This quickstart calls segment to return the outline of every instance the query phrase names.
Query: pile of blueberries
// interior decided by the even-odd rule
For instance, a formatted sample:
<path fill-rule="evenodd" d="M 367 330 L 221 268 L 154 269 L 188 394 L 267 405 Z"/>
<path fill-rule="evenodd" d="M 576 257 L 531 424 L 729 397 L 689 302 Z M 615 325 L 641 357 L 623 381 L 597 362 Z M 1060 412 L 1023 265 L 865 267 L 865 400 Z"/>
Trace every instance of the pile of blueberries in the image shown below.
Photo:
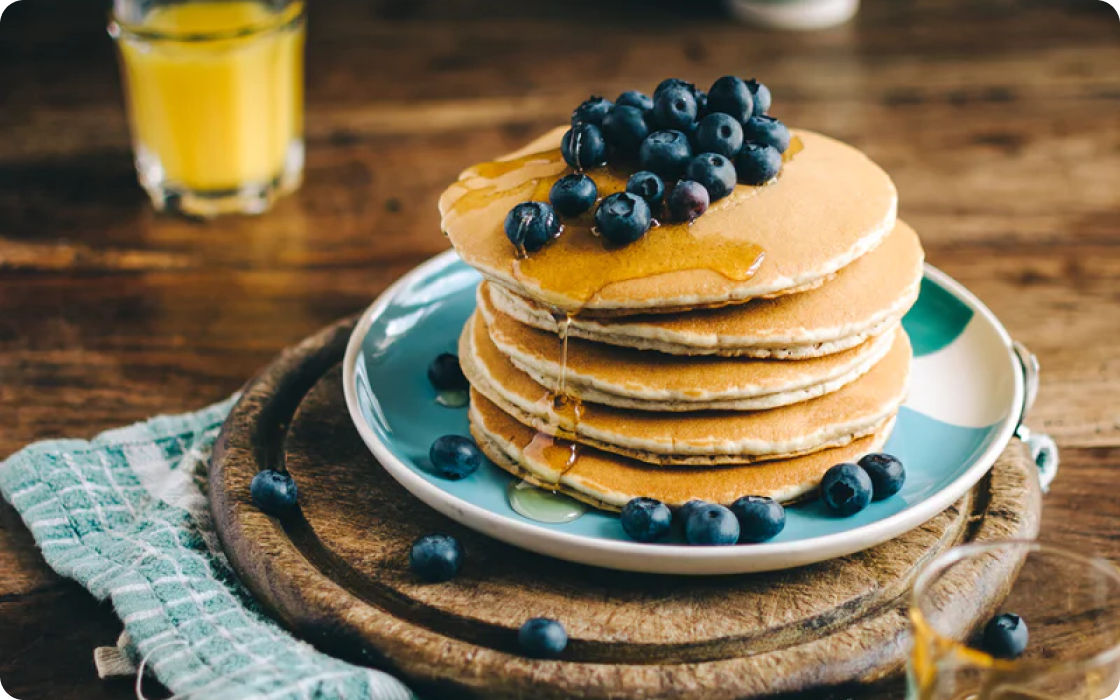
<path fill-rule="evenodd" d="M 562 232 L 561 218 L 576 218 L 591 210 L 599 198 L 595 181 L 583 172 L 612 162 L 639 168 L 629 179 L 625 191 L 604 197 L 594 213 L 595 230 L 612 245 L 625 245 L 641 238 L 666 211 L 670 220 L 689 223 L 706 212 L 711 203 L 729 195 L 738 184 L 761 185 L 775 178 L 782 168 L 782 155 L 792 140 L 788 128 L 779 120 L 766 114 L 771 105 L 771 94 L 765 84 L 724 75 L 705 93 L 683 79 L 669 78 L 658 85 L 652 97 L 637 91 L 625 91 L 614 102 L 594 95 L 577 107 L 560 145 L 564 160 L 576 171 L 558 180 L 551 189 L 548 203 L 532 201 L 517 204 L 505 218 L 504 229 L 511 242 L 526 253 L 538 250 Z"/>
<path fill-rule="evenodd" d="M 764 542 L 774 538 L 784 529 L 786 518 L 784 507 L 770 498 L 759 496 L 743 496 L 727 507 L 695 500 L 682 505 L 677 515 L 682 525 L 685 539 L 689 544 L 714 546 Z M 897 493 L 905 482 L 905 471 L 901 461 L 891 455 L 876 453 L 866 455 L 857 463 L 842 463 L 831 468 L 822 479 L 821 500 L 830 511 L 840 516 L 850 516 L 864 509 L 873 500 L 882 500 Z M 629 537 L 640 542 L 653 542 L 667 535 L 672 527 L 674 517 L 668 506 L 651 498 L 635 498 L 628 502 L 621 512 L 621 525 Z"/>

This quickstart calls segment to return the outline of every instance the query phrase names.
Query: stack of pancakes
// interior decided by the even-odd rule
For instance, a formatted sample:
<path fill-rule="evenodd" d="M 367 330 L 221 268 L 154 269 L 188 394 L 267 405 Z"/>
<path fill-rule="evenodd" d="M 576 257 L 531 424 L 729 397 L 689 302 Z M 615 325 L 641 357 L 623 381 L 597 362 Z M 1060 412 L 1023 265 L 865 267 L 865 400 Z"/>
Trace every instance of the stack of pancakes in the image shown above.
<path fill-rule="evenodd" d="M 881 448 L 905 397 L 912 351 L 899 322 L 918 296 L 923 255 L 916 233 L 896 218 L 897 195 L 889 176 L 857 150 L 818 134 L 798 130 L 779 179 L 762 187 L 739 186 L 692 224 L 662 224 L 632 245 L 611 251 L 592 232 L 590 216 L 565 222 L 561 236 L 523 260 L 502 232 L 505 214 L 522 200 L 546 201 L 550 185 L 569 171 L 557 152 L 562 129 L 501 160 L 468 169 L 440 200 L 444 229 L 462 258 L 487 278 L 478 289 L 477 309 L 463 328 L 459 348 L 461 365 L 471 384 L 471 430 L 478 444 L 498 466 L 547 489 L 560 491 L 600 508 L 618 510 L 633 497 L 651 497 L 677 507 L 692 499 L 728 504 L 743 495 L 759 495 L 790 503 L 812 494 L 827 468 Z M 628 174 L 603 168 L 586 173 L 597 182 L 600 198 L 623 188 Z"/>

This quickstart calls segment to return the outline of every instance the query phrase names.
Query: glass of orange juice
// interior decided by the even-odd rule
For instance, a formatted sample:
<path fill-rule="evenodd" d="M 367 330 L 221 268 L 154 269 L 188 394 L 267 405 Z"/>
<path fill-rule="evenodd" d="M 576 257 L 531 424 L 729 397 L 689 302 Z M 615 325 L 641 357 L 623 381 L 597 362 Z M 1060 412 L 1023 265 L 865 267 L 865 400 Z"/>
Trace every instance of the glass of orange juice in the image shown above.
<path fill-rule="evenodd" d="M 913 627 L 913 645 L 908 667 L 910 700 L 1105 700 L 1120 695 L 1120 572 L 1110 562 L 1078 554 L 1068 549 L 1022 540 L 954 548 L 929 564 L 917 577 L 909 610 Z M 976 591 L 976 585 L 987 585 L 991 590 Z M 996 608 L 991 600 L 1004 601 Z"/>
<path fill-rule="evenodd" d="M 303 55 L 305 31 L 305 3 L 301 0 L 116 0 L 108 31 L 118 44 L 139 181 L 159 210 L 170 209 L 194 216 L 263 212 L 280 196 L 297 188 L 303 175 Z"/>

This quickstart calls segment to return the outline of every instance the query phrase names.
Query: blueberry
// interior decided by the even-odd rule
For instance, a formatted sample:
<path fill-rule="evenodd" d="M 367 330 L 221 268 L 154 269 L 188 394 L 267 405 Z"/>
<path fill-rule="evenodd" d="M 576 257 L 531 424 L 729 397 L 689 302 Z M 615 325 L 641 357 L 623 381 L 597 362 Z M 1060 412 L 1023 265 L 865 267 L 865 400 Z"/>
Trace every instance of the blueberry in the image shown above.
<path fill-rule="evenodd" d="M 773 146 L 757 143 L 745 143 L 735 159 L 738 182 L 749 185 L 761 185 L 768 182 L 778 175 L 782 167 L 782 156 Z"/>
<path fill-rule="evenodd" d="M 627 156 L 636 156 L 643 142 L 650 132 L 650 128 L 646 122 L 643 112 L 637 107 L 622 105 L 613 107 L 603 120 L 601 130 L 608 144 Z"/>
<path fill-rule="evenodd" d="M 431 583 L 445 582 L 454 578 L 461 566 L 463 553 L 459 542 L 454 538 L 445 534 L 430 534 L 417 539 L 412 545 L 409 560 L 411 570 L 424 581 Z"/>
<path fill-rule="evenodd" d="M 565 176 L 556 181 L 550 190 L 549 198 L 552 206 L 562 217 L 576 217 L 591 209 L 598 196 L 597 186 L 593 180 L 585 174 L 574 173 Z"/>
<path fill-rule="evenodd" d="M 789 146 L 791 138 L 789 130 L 781 121 L 767 115 L 750 117 L 743 125 L 744 140 L 748 142 L 755 142 L 773 146 L 780 153 L 785 153 Z"/>
<path fill-rule="evenodd" d="M 652 542 L 667 534 L 671 527 L 672 517 L 670 509 L 663 503 L 654 499 L 646 498 L 634 498 L 625 505 L 621 513 L 621 524 L 625 532 L 633 539 L 640 542 Z"/>
<path fill-rule="evenodd" d="M 655 103 L 662 94 L 668 90 L 676 88 L 682 88 L 690 92 L 695 97 L 696 93 L 696 89 L 693 83 L 677 78 L 668 78 L 659 83 L 654 92 L 652 98 Z"/>
<path fill-rule="evenodd" d="M 752 95 L 754 103 L 753 110 L 753 115 L 763 115 L 770 109 L 772 101 L 770 90 L 763 84 L 754 79 L 750 79 L 745 82 Z"/>
<path fill-rule="evenodd" d="M 784 529 L 786 521 L 785 510 L 782 505 L 767 497 L 753 496 L 744 496 L 735 501 L 729 508 L 738 520 L 740 529 L 739 542 L 757 543 L 769 540 L 777 535 Z"/>
<path fill-rule="evenodd" d="M 641 168 L 655 173 L 665 181 L 678 179 L 683 172 L 692 156 L 692 150 L 686 135 L 680 131 L 670 130 L 652 132 L 644 141 L 639 152 L 639 161 Z"/>
<path fill-rule="evenodd" d="M 625 191 L 639 196 L 645 200 L 653 212 L 658 211 L 664 201 L 666 190 L 663 180 L 653 172 L 647 171 L 640 171 L 633 174 L 628 180 Z"/>
<path fill-rule="evenodd" d="M 614 103 L 618 106 L 632 106 L 638 108 L 644 113 L 651 111 L 654 103 L 651 97 L 639 91 L 632 90 L 621 93 Z"/>
<path fill-rule="evenodd" d="M 598 167 L 604 164 L 607 158 L 607 145 L 600 128 L 594 124 L 584 123 L 572 127 L 564 134 L 561 144 L 561 152 L 565 161 L 577 171 Z"/>
<path fill-rule="evenodd" d="M 276 517 L 282 517 L 292 513 L 298 508 L 298 489 L 296 483 L 289 473 L 267 469 L 259 472 L 252 479 L 250 487 L 250 494 L 255 505 L 266 514 Z"/>
<path fill-rule="evenodd" d="M 694 93 L 682 87 L 669 88 L 655 98 L 652 120 L 657 127 L 664 130 L 669 129 L 687 132 L 693 130 L 697 115 L 698 107 Z"/>
<path fill-rule="evenodd" d="M 695 94 L 697 105 L 697 120 L 701 119 L 709 113 L 709 96 L 707 92 L 697 90 Z"/>
<path fill-rule="evenodd" d="M 743 143 L 743 134 L 741 124 L 729 115 L 721 113 L 713 113 L 703 118 L 699 123 L 693 138 L 697 152 L 706 152 L 719 154 L 732 159 L 739 151 Z"/>
<path fill-rule="evenodd" d="M 447 479 L 458 480 L 468 476 L 476 471 L 482 463 L 483 457 L 482 452 L 471 439 L 457 435 L 445 435 L 435 440 L 430 448 L 429 456 L 434 468 L 439 475 Z"/>
<path fill-rule="evenodd" d="M 554 658 L 560 655 L 566 647 L 568 639 L 566 631 L 560 623 L 548 618 L 533 618 L 524 623 L 518 632 L 518 638 L 521 649 L 530 657 L 539 658 Z"/>
<path fill-rule="evenodd" d="M 992 656 L 1001 659 L 1014 659 L 1022 655 L 1028 645 L 1029 635 L 1027 625 L 1017 614 L 1003 613 L 991 619 L 985 626 L 982 633 L 982 645 L 984 650 Z"/>
<path fill-rule="evenodd" d="M 589 124 L 600 125 L 606 115 L 613 105 L 611 101 L 602 97 L 592 96 L 579 105 L 574 111 L 571 118 L 571 125 L 575 126 L 579 124 Z"/>
<path fill-rule="evenodd" d="M 713 153 L 704 153 L 695 157 L 688 165 L 685 172 L 685 178 L 699 183 L 708 191 L 710 203 L 728 196 L 734 189 L 736 184 L 736 170 L 729 159 L 721 155 Z"/>
<path fill-rule="evenodd" d="M 719 546 L 733 545 L 738 542 L 740 531 L 739 523 L 734 514 L 724 506 L 713 504 L 706 504 L 694 508 L 685 524 L 685 536 L 688 543 L 692 545 Z"/>
<path fill-rule="evenodd" d="M 504 229 L 507 236 L 513 244 L 531 252 L 539 250 L 549 241 L 558 236 L 561 231 L 561 222 L 550 205 L 540 202 L 522 202 L 512 208 L 505 218 Z"/>
<path fill-rule="evenodd" d="M 723 113 L 740 122 L 744 122 L 752 115 L 754 107 L 754 98 L 746 83 L 738 77 L 732 76 L 725 76 L 717 79 L 708 92 L 708 113 Z"/>
<path fill-rule="evenodd" d="M 873 500 L 881 500 L 887 498 L 899 492 L 904 484 L 906 476 L 904 466 L 898 458 L 888 454 L 880 453 L 871 453 L 859 460 L 859 466 L 865 470 L 870 478 L 873 486 Z"/>
<path fill-rule="evenodd" d="M 624 245 L 638 240 L 648 232 L 652 223 L 652 213 L 646 201 L 637 195 L 627 192 L 611 194 L 601 202 L 595 214 L 595 226 L 599 233 L 609 242 L 618 245 Z"/>
<path fill-rule="evenodd" d="M 852 463 L 842 463 L 832 467 L 825 473 L 820 487 L 822 500 L 827 507 L 840 516 L 850 516 L 865 509 L 872 499 L 872 484 L 869 476 L 861 467 Z"/>
<path fill-rule="evenodd" d="M 457 355 L 450 353 L 441 353 L 428 365 L 427 376 L 431 384 L 439 391 L 466 391 L 470 386 L 462 371 Z"/>
<path fill-rule="evenodd" d="M 702 500 L 697 499 L 693 499 L 688 501 L 680 507 L 677 518 L 678 522 L 686 523 L 693 513 L 702 506 L 708 505 L 708 503 Z"/>
<path fill-rule="evenodd" d="M 705 187 L 699 183 L 687 180 L 681 180 L 674 187 L 668 198 L 668 209 L 673 221 L 691 222 L 706 212 L 710 203 L 710 197 Z"/>

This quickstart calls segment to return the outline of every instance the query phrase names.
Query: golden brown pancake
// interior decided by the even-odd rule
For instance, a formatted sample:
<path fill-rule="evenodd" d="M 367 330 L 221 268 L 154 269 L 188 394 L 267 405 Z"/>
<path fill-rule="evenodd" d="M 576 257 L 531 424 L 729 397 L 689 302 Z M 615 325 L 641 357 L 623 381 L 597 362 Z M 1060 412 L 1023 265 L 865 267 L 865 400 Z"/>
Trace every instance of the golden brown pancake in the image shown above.
<path fill-rule="evenodd" d="M 887 174 L 858 150 L 820 134 L 797 130 L 782 172 L 774 182 L 758 187 L 741 185 L 691 224 L 664 223 L 633 244 L 609 251 L 591 230 L 591 216 L 565 221 L 559 238 L 522 260 L 504 233 L 503 223 L 509 211 L 523 200 L 547 201 L 551 185 L 570 170 L 558 154 L 563 127 L 548 134 L 504 160 L 468 168 L 440 199 L 443 229 L 463 259 L 487 277 L 541 304 L 588 316 L 666 312 L 716 306 L 812 288 L 875 247 L 895 226 L 897 191 Z M 623 189 L 630 172 L 604 167 L 587 173 L 596 181 L 601 197 Z"/>
<path fill-rule="evenodd" d="M 666 315 L 646 315 L 607 319 L 574 316 L 569 327 L 570 336 L 602 343 L 681 355 L 712 355 L 800 359 L 834 354 L 857 346 L 895 325 L 918 298 L 924 254 L 915 231 L 900 221 L 891 234 L 875 249 L 838 272 L 835 277 L 814 290 L 772 299 L 763 299 L 736 306 Z M 491 283 L 489 292 L 495 308 L 520 322 L 557 334 L 558 322 L 547 309 Z"/>
<path fill-rule="evenodd" d="M 560 337 L 526 325 L 497 310 L 492 304 L 489 285 L 483 284 L 478 289 L 477 304 L 493 343 L 521 370 L 554 393 L 562 391 L 560 380 L 563 373 L 565 386 L 586 401 L 637 410 L 674 412 L 706 410 L 761 410 L 797 403 L 838 390 L 870 370 L 891 348 L 895 328 L 854 348 L 827 356 L 797 361 L 767 359 L 679 356 L 569 339 L 565 366 Z"/>
<path fill-rule="evenodd" d="M 910 361 L 910 345 L 904 332 L 899 328 L 889 353 L 861 378 L 833 393 L 791 406 L 756 412 L 710 411 L 681 415 L 643 412 L 585 402 L 578 418 L 555 411 L 551 393 L 515 366 L 493 343 L 477 311 L 469 320 L 460 339 L 459 351 L 462 368 L 472 386 L 520 422 L 537 429 L 654 464 L 704 466 L 716 464 L 737 464 L 784 458 L 842 445 L 881 429 L 897 410 L 905 397 Z"/>
<path fill-rule="evenodd" d="M 693 499 L 728 505 L 743 495 L 765 496 L 786 503 L 802 500 L 818 487 L 824 472 L 837 463 L 854 461 L 881 448 L 890 432 L 891 424 L 873 434 L 845 445 L 806 456 L 754 465 L 702 468 L 670 468 L 652 469 L 646 464 L 621 456 L 560 440 L 553 441 L 511 417 L 477 391 L 471 391 L 471 433 L 481 448 L 496 465 L 543 488 L 561 492 L 601 509 L 618 511 L 633 497 L 654 498 L 676 508 Z"/>

